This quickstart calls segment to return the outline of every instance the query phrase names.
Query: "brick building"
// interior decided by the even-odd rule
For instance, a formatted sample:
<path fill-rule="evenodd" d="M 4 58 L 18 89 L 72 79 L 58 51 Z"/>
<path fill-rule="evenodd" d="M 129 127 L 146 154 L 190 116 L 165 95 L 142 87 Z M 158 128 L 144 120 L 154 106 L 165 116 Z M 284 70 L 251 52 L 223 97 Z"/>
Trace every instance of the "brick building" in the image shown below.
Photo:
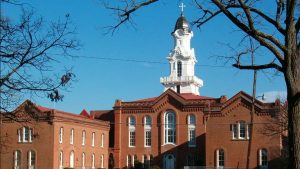
<path fill-rule="evenodd" d="M 172 34 L 175 43 L 173 49 L 167 58 L 170 64 L 170 72 L 169 76 L 160 78 L 160 82 L 164 85 L 165 90 L 160 96 L 136 101 L 116 101 L 113 110 L 105 111 L 92 111 L 95 117 L 104 120 L 109 120 L 113 126 L 110 132 L 110 156 L 115 164 L 109 168 L 125 169 L 134 166 L 137 161 L 141 162 L 146 168 L 152 165 L 157 165 L 164 169 L 180 169 L 186 166 L 202 166 L 222 168 L 246 168 L 248 152 L 248 145 L 250 141 L 250 124 L 252 105 L 252 97 L 241 91 L 228 100 L 225 95 L 218 98 L 205 97 L 200 95 L 199 88 L 203 86 L 203 81 L 199 78 L 195 76 L 195 65 L 197 62 L 195 55 L 194 49 L 190 47 L 190 42 L 193 34 L 185 17 L 181 15 L 176 22 L 174 30 Z M 252 135 L 249 160 L 248 161 L 250 168 L 282 168 L 279 164 L 281 152 L 281 134 L 269 135 L 264 132 L 267 125 L 276 119 L 280 108 L 280 103 L 265 103 L 255 100 L 255 108 Z"/>
<path fill-rule="evenodd" d="M 72 114 L 39 106 L 27 101 L 17 108 L 12 114 L 22 122 L 14 122 L 7 118 L 3 120 L 1 134 L 6 139 L 4 143 L 11 143 L 5 149 L 1 149 L 1 168 L 40 168 L 44 169 L 69 167 L 86 169 L 91 168 L 126 169 L 137 165 L 137 161 L 141 162 L 144 168 L 156 165 L 164 169 L 180 169 L 186 166 L 207 166 L 207 168 L 245 168 L 248 160 L 250 168 L 273 169 L 280 168 L 281 146 L 281 133 L 270 135 L 265 131 L 277 117 L 280 107 L 279 101 L 272 103 L 264 103 L 255 99 L 253 118 L 253 127 L 251 132 L 249 127 L 252 107 L 252 97 L 241 91 L 231 98 L 224 96 L 217 98 L 208 97 L 200 95 L 199 89 L 203 86 L 203 81 L 195 75 L 195 65 L 197 61 L 194 50 L 189 46 L 193 34 L 185 17 L 181 15 L 178 19 L 172 34 L 175 43 L 174 48 L 167 58 L 170 64 L 170 75 L 159 79 L 164 86 L 164 91 L 160 96 L 133 101 L 116 100 L 113 110 L 94 110 L 89 113 L 84 111 L 79 115 Z M 251 140 L 250 152 L 248 146 Z M 247 161 L 249 151 L 250 157 Z M 46 159 L 43 155 L 47 155 Z"/>
<path fill-rule="evenodd" d="M 73 114 L 53 109 L 46 108 L 35 104 L 27 100 L 11 113 L 2 120 L 1 129 L 1 137 L 3 145 L 1 145 L 1 153 L 0 168 L 3 169 L 61 169 L 69 167 L 72 168 L 108 168 L 108 150 L 109 128 L 109 124 L 110 123 L 95 119 L 84 110 L 80 115 Z"/>

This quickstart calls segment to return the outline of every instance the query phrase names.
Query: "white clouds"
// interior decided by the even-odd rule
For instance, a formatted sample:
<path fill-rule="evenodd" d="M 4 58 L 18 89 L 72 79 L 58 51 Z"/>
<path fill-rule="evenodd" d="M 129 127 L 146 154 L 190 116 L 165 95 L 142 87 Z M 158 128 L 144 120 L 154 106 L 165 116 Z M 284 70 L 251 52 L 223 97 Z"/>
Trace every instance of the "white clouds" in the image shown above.
<path fill-rule="evenodd" d="M 265 101 L 264 99 L 263 102 L 274 102 L 278 97 L 281 100 L 286 100 L 287 96 L 287 92 L 285 91 L 269 91 L 261 93 L 260 93 L 256 96 L 262 96 L 264 94 Z M 257 98 L 261 101 L 262 101 L 262 98 L 261 97 Z"/>

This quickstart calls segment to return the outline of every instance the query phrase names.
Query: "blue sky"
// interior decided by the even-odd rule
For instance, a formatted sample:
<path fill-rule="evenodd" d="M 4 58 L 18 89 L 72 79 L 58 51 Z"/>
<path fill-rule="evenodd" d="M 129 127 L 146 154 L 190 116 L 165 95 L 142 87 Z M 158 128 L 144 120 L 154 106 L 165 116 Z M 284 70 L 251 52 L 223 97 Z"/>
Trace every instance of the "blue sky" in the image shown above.
<path fill-rule="evenodd" d="M 82 109 L 90 110 L 101 109 L 111 109 L 116 99 L 127 101 L 157 96 L 163 92 L 163 87 L 159 81 L 160 77 L 169 75 L 169 66 L 166 58 L 173 47 L 173 40 L 171 36 L 176 21 L 180 14 L 179 1 L 162 1 L 135 13 L 133 17 L 134 27 L 130 24 L 124 25 L 113 35 L 104 35 L 105 30 L 101 28 L 117 23 L 112 12 L 104 9 L 97 0 L 47 0 L 26 1 L 37 14 L 44 17 L 48 21 L 58 20 L 69 13 L 77 32 L 76 36 L 83 46 L 75 55 L 80 56 L 74 59 L 64 59 L 54 67 L 59 71 L 72 67 L 77 79 L 72 85 L 68 92 L 64 92 L 65 97 L 63 102 L 59 102 L 55 105 L 43 96 L 39 97 L 34 96 L 29 98 L 38 104 L 49 107 L 79 114 Z M 243 71 L 233 68 L 229 62 L 226 66 L 223 61 L 216 61 L 216 55 L 232 55 L 232 51 L 221 43 L 231 43 L 235 48 L 243 34 L 222 16 L 208 23 L 200 29 L 193 27 L 194 37 L 191 44 L 195 49 L 198 62 L 196 69 L 196 75 L 204 80 L 204 85 L 200 90 L 200 95 L 215 97 L 226 95 L 230 97 L 242 90 L 248 93 L 252 93 L 252 71 Z M 273 100 L 278 94 L 282 94 L 286 89 L 283 76 L 275 76 L 271 71 L 259 71 L 257 85 L 257 94 L 266 93 L 269 101 Z M 187 2 L 184 14 L 190 22 L 198 16 L 197 9 Z M 18 18 L 18 9 L 6 5 L 1 7 L 2 14 L 7 15 L 14 19 Z M 161 64 L 117 61 L 98 59 L 94 58 L 105 58 L 162 62 Z M 273 57 L 268 52 L 261 50 L 255 61 L 260 62 L 268 60 Z"/>

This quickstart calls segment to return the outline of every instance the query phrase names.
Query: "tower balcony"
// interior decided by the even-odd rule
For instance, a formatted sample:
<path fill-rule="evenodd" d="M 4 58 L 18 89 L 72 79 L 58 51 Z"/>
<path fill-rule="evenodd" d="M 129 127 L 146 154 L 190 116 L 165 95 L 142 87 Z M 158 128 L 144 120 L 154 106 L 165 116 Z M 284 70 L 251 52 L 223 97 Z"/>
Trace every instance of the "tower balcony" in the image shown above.
<path fill-rule="evenodd" d="M 164 84 L 162 85 L 179 84 L 177 85 L 184 84 L 194 84 L 199 87 L 202 87 L 203 85 L 203 81 L 197 77 L 195 76 L 187 76 L 175 77 L 169 76 L 171 77 L 161 77 L 160 79 L 160 83 Z"/>

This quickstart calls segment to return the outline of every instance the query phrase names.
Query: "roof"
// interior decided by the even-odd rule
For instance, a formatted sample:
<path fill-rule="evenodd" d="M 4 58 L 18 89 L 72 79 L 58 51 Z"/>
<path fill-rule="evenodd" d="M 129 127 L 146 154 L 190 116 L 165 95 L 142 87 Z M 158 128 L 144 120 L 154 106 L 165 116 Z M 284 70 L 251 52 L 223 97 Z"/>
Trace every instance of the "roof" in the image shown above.
<path fill-rule="evenodd" d="M 215 98 L 204 96 L 202 96 L 196 95 L 192 93 L 179 93 L 181 94 L 177 94 L 186 100 L 198 100 L 209 99 L 213 99 Z M 150 102 L 154 101 L 159 97 L 149 97 L 151 98 L 139 99 L 141 100 L 129 101 L 132 102 Z"/>
<path fill-rule="evenodd" d="M 181 30 L 188 29 L 188 32 L 190 32 L 189 24 L 186 18 L 182 15 L 177 19 L 174 29 L 174 33 L 177 29 L 183 29 Z"/>

